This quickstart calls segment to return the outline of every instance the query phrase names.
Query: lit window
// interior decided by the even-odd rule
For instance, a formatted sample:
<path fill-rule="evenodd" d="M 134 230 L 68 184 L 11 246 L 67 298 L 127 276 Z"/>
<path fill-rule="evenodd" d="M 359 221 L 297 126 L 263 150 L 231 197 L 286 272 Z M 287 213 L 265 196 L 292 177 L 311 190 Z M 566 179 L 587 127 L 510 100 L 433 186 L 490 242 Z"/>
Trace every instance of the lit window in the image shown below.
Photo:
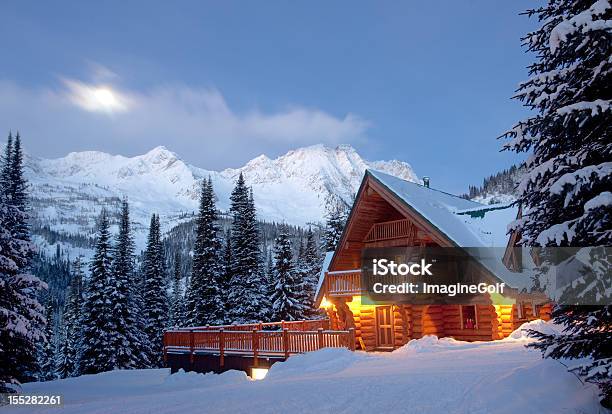
<path fill-rule="evenodd" d="M 476 305 L 461 305 L 461 311 L 462 329 L 477 329 L 477 322 Z"/>

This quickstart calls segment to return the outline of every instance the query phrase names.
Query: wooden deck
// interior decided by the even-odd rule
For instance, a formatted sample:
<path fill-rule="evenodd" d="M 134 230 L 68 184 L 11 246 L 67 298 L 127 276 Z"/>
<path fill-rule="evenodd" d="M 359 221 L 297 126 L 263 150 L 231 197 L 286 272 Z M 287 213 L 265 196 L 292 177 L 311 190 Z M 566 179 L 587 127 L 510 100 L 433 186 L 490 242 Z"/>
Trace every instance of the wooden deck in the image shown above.
<path fill-rule="evenodd" d="M 328 347 L 338 348 L 343 347 L 355 351 L 355 333 L 353 328 L 345 331 L 329 330 L 329 320 L 320 320 L 262 323 L 241 325 L 207 326 L 170 329 L 164 333 L 164 360 L 167 361 L 168 353 L 188 353 L 191 364 L 197 354 L 211 354 L 219 356 L 219 366 L 223 368 L 225 356 L 241 356 L 253 358 L 253 367 L 258 367 L 258 359 L 274 357 L 286 359 L 291 355 L 313 351 Z"/>

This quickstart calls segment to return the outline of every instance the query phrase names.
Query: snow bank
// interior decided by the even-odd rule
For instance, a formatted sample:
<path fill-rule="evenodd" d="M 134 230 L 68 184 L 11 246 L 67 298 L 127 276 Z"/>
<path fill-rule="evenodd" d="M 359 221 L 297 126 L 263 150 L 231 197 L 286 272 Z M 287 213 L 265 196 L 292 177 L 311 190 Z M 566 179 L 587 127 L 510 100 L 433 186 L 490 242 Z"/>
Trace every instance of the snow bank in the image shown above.
<path fill-rule="evenodd" d="M 271 368 L 266 376 L 266 380 L 277 380 L 302 377 L 313 375 L 323 375 L 341 372 L 356 363 L 363 360 L 375 357 L 362 352 L 352 352 L 344 348 L 326 348 L 312 352 L 293 356 L 286 361 L 275 363 Z"/>
<path fill-rule="evenodd" d="M 249 380 L 245 372 L 236 370 L 227 371 L 221 374 L 208 373 L 204 374 L 191 371 L 186 373 L 182 368 L 179 371 L 165 378 L 163 386 L 169 389 L 179 389 L 209 386 L 215 386 L 231 384 L 238 384 Z"/>
<path fill-rule="evenodd" d="M 528 330 L 534 330 L 546 334 L 558 334 L 561 330 L 560 326 L 550 321 L 547 322 L 540 319 L 524 323 L 518 328 L 510 334 L 507 340 L 533 340 L 533 338 L 528 335 Z"/>
<path fill-rule="evenodd" d="M 50 382 L 24 384 L 24 392 L 31 394 L 64 395 L 64 408 L 50 410 L 43 408 L 25 407 L 18 412 L 55 412 L 63 414 L 94 414 L 119 413 L 142 414 L 167 414 L 197 412 L 216 413 L 369 413 L 374 412 L 397 413 L 579 413 L 584 414 L 605 412 L 599 405 L 596 386 L 583 383 L 556 360 L 542 359 L 539 351 L 526 348 L 525 330 L 531 328 L 549 332 L 558 329 L 554 324 L 536 321 L 520 326 L 509 339 L 486 342 L 466 342 L 431 336 L 412 341 L 394 352 L 368 354 L 340 349 L 325 349 L 289 358 L 286 362 L 274 364 L 266 378 L 259 381 L 249 381 L 243 372 L 231 371 L 221 374 L 200 374 L 180 372 L 170 376 L 168 369 L 152 370 L 118 371 Z M 0 412 L 13 412 L 4 406 Z"/>

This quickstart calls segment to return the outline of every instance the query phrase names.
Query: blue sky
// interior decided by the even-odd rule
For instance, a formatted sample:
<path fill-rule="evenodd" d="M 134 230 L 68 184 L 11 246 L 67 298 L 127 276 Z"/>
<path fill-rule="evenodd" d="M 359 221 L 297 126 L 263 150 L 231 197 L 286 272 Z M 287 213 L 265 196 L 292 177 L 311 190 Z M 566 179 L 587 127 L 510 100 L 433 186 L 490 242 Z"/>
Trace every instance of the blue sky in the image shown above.
<path fill-rule="evenodd" d="M 295 2 L 277 1 L 209 2 L 199 1 L 43 2 L 6 0 L 0 3 L 0 48 L 3 52 L 0 68 L 0 130 L 20 129 L 29 152 L 42 157 L 58 157 L 70 151 L 93 149 L 134 156 L 162 144 L 193 164 L 210 169 L 238 166 L 262 152 L 273 158 L 295 147 L 322 142 L 329 145 L 351 143 L 366 159 L 399 159 L 409 162 L 419 176 L 430 175 L 434 187 L 457 193 L 517 160 L 515 155 L 499 152 L 500 142 L 494 139 L 526 114 L 520 103 L 509 100 L 532 58 L 520 45 L 520 38 L 538 23 L 518 14 L 531 5 L 528 1 L 344 2 Z"/>

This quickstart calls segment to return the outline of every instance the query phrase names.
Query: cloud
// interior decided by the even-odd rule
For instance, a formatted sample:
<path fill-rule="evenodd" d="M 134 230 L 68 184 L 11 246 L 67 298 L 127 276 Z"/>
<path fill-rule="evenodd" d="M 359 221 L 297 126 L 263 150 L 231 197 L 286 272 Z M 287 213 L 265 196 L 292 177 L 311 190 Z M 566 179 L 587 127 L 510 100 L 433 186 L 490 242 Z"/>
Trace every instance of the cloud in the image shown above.
<path fill-rule="evenodd" d="M 195 88 L 183 85 L 164 85 L 141 91 L 128 90 L 109 83 L 85 82 L 73 79 L 62 79 L 56 89 L 34 89 L 22 87 L 12 82 L 0 82 L 0 130 L 19 129 L 31 148 L 36 148 L 36 156 L 61 156 L 70 151 L 94 149 L 131 155 L 144 152 L 157 145 L 165 145 L 188 160 L 206 168 L 220 168 L 238 165 L 259 154 L 275 155 L 296 147 L 320 143 L 331 145 L 364 140 L 370 123 L 351 113 L 338 117 L 319 109 L 294 105 L 275 112 L 264 112 L 257 108 L 239 112 L 230 107 L 221 92 L 213 88 Z M 107 80 L 113 73 L 109 71 L 106 75 Z"/>

